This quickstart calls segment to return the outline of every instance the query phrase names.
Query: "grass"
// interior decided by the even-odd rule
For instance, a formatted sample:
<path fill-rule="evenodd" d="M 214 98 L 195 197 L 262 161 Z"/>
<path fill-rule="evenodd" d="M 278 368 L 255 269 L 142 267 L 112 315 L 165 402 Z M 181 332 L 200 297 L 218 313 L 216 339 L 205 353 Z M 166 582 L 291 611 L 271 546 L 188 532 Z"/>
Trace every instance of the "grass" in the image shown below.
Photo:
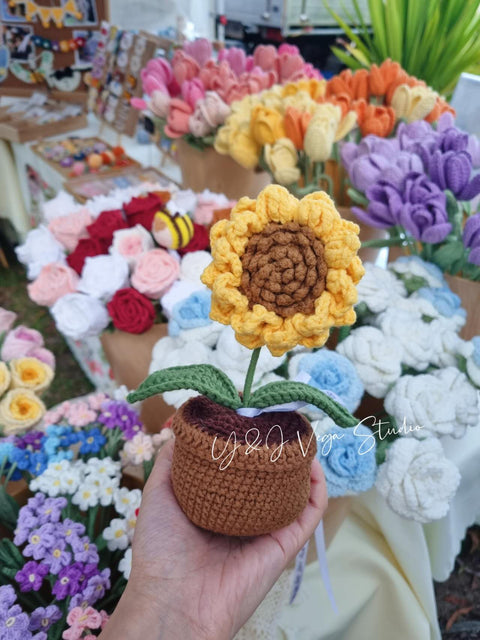
<path fill-rule="evenodd" d="M 82 371 L 70 351 L 65 341 L 56 328 L 53 320 L 47 308 L 36 305 L 28 298 L 26 286 L 28 282 L 25 273 L 24 268 L 19 265 L 15 265 L 8 269 L 0 268 L 0 306 L 15 312 L 18 316 L 16 325 L 21 324 L 37 330 L 41 333 L 45 341 L 45 346 L 55 354 L 57 372 L 50 388 L 42 398 L 48 408 L 65 400 L 83 395 L 91 392 L 94 388 Z"/>

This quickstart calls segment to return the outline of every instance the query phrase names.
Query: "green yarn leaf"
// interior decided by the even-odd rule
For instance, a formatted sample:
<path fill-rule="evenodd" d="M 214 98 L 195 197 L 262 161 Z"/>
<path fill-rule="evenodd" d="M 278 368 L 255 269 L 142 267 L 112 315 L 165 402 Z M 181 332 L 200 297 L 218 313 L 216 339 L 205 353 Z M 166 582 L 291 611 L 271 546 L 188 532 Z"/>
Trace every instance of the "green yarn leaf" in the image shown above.
<path fill-rule="evenodd" d="M 202 365 L 191 365 L 170 367 L 153 373 L 146 378 L 135 391 L 128 395 L 127 400 L 131 403 L 143 400 L 154 395 L 170 391 L 184 389 L 192 389 L 206 396 L 216 403 L 232 409 L 238 409 L 242 404 L 239 395 L 232 382 L 223 372 L 211 365 L 204 364 Z"/>
<path fill-rule="evenodd" d="M 248 403 L 250 407 L 259 408 L 263 408 L 279 404 L 291 402 L 302 401 L 314 405 L 322 410 L 340 427 L 352 427 L 358 424 L 359 421 L 342 406 L 327 395 L 321 391 L 305 383 L 290 381 L 283 382 L 272 382 L 260 388 L 252 394 Z"/>

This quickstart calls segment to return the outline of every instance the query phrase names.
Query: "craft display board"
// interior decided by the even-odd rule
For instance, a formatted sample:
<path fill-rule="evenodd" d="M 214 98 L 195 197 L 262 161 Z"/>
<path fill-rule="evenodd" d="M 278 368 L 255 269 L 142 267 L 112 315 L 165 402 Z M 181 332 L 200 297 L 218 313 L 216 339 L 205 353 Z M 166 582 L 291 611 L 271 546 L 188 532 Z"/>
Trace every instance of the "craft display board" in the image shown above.
<path fill-rule="evenodd" d="M 143 92 L 140 75 L 140 71 L 155 54 L 160 45 L 160 38 L 144 32 L 136 33 L 129 31 L 124 31 L 105 23 L 101 29 L 101 39 L 94 58 L 91 76 L 91 93 L 89 103 L 92 110 L 111 127 L 121 134 L 132 136 L 135 132 L 140 112 L 131 106 L 131 98 L 141 96 Z"/>
<path fill-rule="evenodd" d="M 97 43 L 100 37 L 100 26 L 102 21 L 108 18 L 108 0 L 52 0 L 47 4 L 46 0 L 0 0 L 0 95 L 27 95 L 43 86 L 51 91 L 53 97 L 68 100 L 86 100 L 88 88 L 85 77 L 91 67 Z M 78 42 L 85 43 L 78 48 Z"/>
<path fill-rule="evenodd" d="M 83 110 L 77 115 L 72 115 L 61 119 L 50 122 L 44 122 L 46 115 L 34 117 L 34 112 L 17 111 L 13 111 L 8 107 L 0 107 L 0 139 L 22 143 L 77 130 L 87 126 L 87 118 L 86 114 Z M 65 104 L 51 101 L 46 103 L 42 108 L 46 111 L 54 114 L 60 112 L 65 108 Z M 70 104 L 66 106 L 71 108 L 74 106 Z"/>
<path fill-rule="evenodd" d="M 70 137 L 62 140 L 45 141 L 33 146 L 32 150 L 53 168 L 67 178 L 85 176 L 90 177 L 102 174 L 111 174 L 128 167 L 138 167 L 139 163 L 127 155 L 122 147 L 113 147 L 98 137 Z M 106 152 L 110 157 L 111 164 L 102 164 L 98 169 L 88 170 L 88 158 L 91 153 L 101 157 Z M 76 163 L 84 166 L 84 172 L 79 174 L 71 173 Z M 63 161 L 68 158 L 70 160 L 68 165 Z"/>
<path fill-rule="evenodd" d="M 150 167 L 145 168 L 138 166 L 110 172 L 107 174 L 93 174 L 71 179 L 64 183 L 64 188 L 76 198 L 82 204 L 88 199 L 100 195 L 106 195 L 112 190 L 118 188 L 124 188 L 137 185 L 143 182 L 150 182 L 159 183 L 166 188 L 174 183 L 157 169 Z"/>

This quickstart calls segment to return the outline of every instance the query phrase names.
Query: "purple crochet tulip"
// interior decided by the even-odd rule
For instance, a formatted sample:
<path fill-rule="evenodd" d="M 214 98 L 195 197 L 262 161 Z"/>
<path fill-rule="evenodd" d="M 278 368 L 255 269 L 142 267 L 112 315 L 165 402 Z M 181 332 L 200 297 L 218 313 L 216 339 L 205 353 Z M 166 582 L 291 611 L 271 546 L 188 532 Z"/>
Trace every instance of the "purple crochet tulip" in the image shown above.
<path fill-rule="evenodd" d="M 465 247 L 470 250 L 468 260 L 471 263 L 480 266 L 480 213 L 478 213 L 468 218 L 468 219 L 465 225 L 463 235 L 463 242 Z"/>
<path fill-rule="evenodd" d="M 472 163 L 471 158 L 467 152 L 463 151 L 458 152 L 450 151 L 442 154 L 441 150 L 437 150 L 431 155 L 429 166 L 429 173 L 431 180 L 443 190 L 449 189 L 455 196 L 459 196 L 468 184 L 472 168 Z"/>
<path fill-rule="evenodd" d="M 385 180 L 380 180 L 368 188 L 366 193 L 369 203 L 367 211 L 354 207 L 351 209 L 360 221 L 377 228 L 390 228 L 398 223 L 398 215 L 403 203 L 400 191 L 394 184 Z"/>
<path fill-rule="evenodd" d="M 354 160 L 349 171 L 349 176 L 353 186 L 360 191 L 365 192 L 371 185 L 382 177 L 382 172 L 391 165 L 391 161 L 376 152 L 369 155 L 361 155 Z"/>
<path fill-rule="evenodd" d="M 446 197 L 443 191 L 423 174 L 411 173 L 406 176 L 403 186 L 403 204 L 398 215 L 398 221 L 415 239 L 432 244 L 438 243 L 445 239 L 450 232 L 452 227 L 448 220 L 446 208 Z"/>
<path fill-rule="evenodd" d="M 428 122 L 421 120 L 408 124 L 404 123 L 400 123 L 398 127 L 396 136 L 399 142 L 400 150 L 408 151 L 417 153 L 419 149 L 433 149 L 438 139 L 438 134 Z"/>
<path fill-rule="evenodd" d="M 421 158 L 416 154 L 405 151 L 401 151 L 394 157 L 395 164 L 401 171 L 404 176 L 411 172 L 415 172 L 422 173 L 424 169 L 423 164 Z"/>
<path fill-rule="evenodd" d="M 477 174 L 471 181 L 463 190 L 459 196 L 459 200 L 469 201 L 476 197 L 480 192 L 480 174 Z"/>
<path fill-rule="evenodd" d="M 438 147 L 442 152 L 453 151 L 457 152 L 466 151 L 468 144 L 468 134 L 455 127 L 452 127 L 442 132 L 438 141 Z"/>

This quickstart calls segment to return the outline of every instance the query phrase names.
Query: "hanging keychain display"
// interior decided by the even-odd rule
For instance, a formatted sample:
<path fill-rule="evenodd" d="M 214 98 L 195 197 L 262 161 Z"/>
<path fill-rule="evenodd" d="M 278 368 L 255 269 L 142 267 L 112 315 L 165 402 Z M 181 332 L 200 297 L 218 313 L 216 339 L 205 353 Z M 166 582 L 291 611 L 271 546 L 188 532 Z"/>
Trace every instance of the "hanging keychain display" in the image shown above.
<path fill-rule="evenodd" d="M 9 6 L 13 8 L 19 6 L 24 6 L 25 12 L 25 19 L 29 22 L 33 21 L 36 17 L 40 18 L 43 27 L 46 28 L 53 22 L 58 28 L 63 28 L 65 16 L 71 16 L 80 21 L 83 16 L 82 12 L 77 8 L 76 0 L 68 0 L 62 7 L 50 7 L 40 6 L 33 0 L 9 0 Z"/>

